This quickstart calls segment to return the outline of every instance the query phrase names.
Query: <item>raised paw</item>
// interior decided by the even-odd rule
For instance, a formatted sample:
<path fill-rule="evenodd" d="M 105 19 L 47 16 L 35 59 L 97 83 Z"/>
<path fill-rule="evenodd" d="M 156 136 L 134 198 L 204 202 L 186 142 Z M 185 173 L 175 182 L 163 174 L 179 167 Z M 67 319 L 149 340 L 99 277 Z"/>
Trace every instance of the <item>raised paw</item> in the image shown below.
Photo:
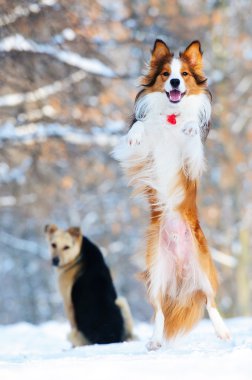
<path fill-rule="evenodd" d="M 135 122 L 132 127 L 129 131 L 127 137 L 128 144 L 131 146 L 138 145 L 140 145 L 143 138 L 144 130 L 143 123 L 139 121 Z"/>
<path fill-rule="evenodd" d="M 182 129 L 182 131 L 184 134 L 192 137 L 198 134 L 197 125 L 197 123 L 195 122 L 190 122 L 186 123 Z"/>
<path fill-rule="evenodd" d="M 136 133 L 128 135 L 128 143 L 130 146 L 139 145 L 141 144 L 142 136 L 142 135 L 138 133 Z"/>
<path fill-rule="evenodd" d="M 162 343 L 159 341 L 151 340 L 147 343 L 146 347 L 148 351 L 155 351 L 159 350 L 162 346 Z"/>

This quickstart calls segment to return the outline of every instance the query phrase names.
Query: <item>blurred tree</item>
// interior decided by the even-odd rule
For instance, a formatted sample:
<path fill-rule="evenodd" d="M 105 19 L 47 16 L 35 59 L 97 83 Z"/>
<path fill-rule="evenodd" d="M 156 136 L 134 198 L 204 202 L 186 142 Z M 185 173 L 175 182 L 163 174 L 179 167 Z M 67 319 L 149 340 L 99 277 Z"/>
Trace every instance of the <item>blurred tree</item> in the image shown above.
<path fill-rule="evenodd" d="M 149 51 L 156 37 L 165 38 L 170 47 L 177 52 L 194 39 L 201 39 L 204 51 L 206 70 L 213 95 L 213 128 L 206 146 L 208 169 L 202 180 L 200 198 L 201 218 L 221 274 L 220 302 L 225 315 L 249 314 L 252 308 L 249 293 L 251 289 L 251 214 L 252 200 L 251 151 L 252 129 L 250 109 L 252 105 L 251 89 L 252 79 L 251 2 L 247 0 L 240 2 L 167 0 L 105 0 L 36 0 L 11 1 L 1 0 L 0 33 L 0 56 L 1 60 L 0 83 L 0 142 L 1 146 L 0 157 L 0 243 L 2 262 L 0 269 L 2 306 L 0 316 L 0 324 L 24 320 L 38 322 L 62 315 L 61 301 L 57 293 L 43 234 L 43 225 L 48 222 L 55 222 L 64 227 L 74 224 L 82 226 L 83 232 L 100 244 L 112 270 L 119 292 L 128 298 L 136 318 L 143 319 L 150 317 L 150 307 L 145 300 L 145 290 L 135 277 L 143 262 L 143 241 L 146 215 L 141 200 L 130 200 L 130 192 L 120 169 L 110 156 L 110 152 L 120 135 L 126 131 L 136 92 L 136 81 L 149 57 Z"/>

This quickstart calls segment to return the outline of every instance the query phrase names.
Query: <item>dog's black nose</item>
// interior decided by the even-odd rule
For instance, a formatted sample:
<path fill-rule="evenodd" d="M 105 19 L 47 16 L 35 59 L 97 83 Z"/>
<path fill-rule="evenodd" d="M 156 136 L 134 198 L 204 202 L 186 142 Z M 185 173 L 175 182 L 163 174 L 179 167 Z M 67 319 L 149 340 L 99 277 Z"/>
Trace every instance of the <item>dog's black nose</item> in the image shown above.
<path fill-rule="evenodd" d="M 54 266 L 58 266 L 59 264 L 59 258 L 57 257 L 53 257 L 52 261 L 52 265 Z"/>
<path fill-rule="evenodd" d="M 173 88 L 177 88 L 179 86 L 180 82 L 180 80 L 178 79 L 172 79 L 171 78 L 170 83 Z"/>

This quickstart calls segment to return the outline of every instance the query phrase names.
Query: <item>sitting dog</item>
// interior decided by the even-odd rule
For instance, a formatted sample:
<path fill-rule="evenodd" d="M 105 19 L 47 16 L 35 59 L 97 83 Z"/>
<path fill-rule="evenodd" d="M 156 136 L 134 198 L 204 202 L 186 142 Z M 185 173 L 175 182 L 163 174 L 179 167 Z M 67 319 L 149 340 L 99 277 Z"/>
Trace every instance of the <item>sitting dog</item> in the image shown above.
<path fill-rule="evenodd" d="M 65 231 L 60 229 L 54 224 L 45 226 L 45 233 L 51 250 L 52 260 L 52 265 L 57 266 L 58 281 L 61 294 L 63 298 L 65 311 L 71 326 L 71 331 L 68 338 L 74 347 L 79 346 L 98 343 L 100 344 L 121 342 L 132 338 L 132 319 L 129 307 L 127 301 L 123 298 L 118 298 L 115 290 L 109 270 L 104 261 L 103 255 L 96 245 L 82 235 L 80 229 L 75 227 L 71 227 Z"/>

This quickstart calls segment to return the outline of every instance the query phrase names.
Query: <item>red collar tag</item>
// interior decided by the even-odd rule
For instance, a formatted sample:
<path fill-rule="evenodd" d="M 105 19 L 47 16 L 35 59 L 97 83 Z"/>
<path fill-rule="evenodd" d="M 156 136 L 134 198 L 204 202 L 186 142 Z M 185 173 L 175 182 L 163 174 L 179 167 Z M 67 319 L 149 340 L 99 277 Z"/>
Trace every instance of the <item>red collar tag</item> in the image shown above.
<path fill-rule="evenodd" d="M 167 122 L 173 125 L 175 125 L 177 123 L 176 118 L 178 115 L 174 114 L 169 114 L 171 115 L 167 115 Z"/>

